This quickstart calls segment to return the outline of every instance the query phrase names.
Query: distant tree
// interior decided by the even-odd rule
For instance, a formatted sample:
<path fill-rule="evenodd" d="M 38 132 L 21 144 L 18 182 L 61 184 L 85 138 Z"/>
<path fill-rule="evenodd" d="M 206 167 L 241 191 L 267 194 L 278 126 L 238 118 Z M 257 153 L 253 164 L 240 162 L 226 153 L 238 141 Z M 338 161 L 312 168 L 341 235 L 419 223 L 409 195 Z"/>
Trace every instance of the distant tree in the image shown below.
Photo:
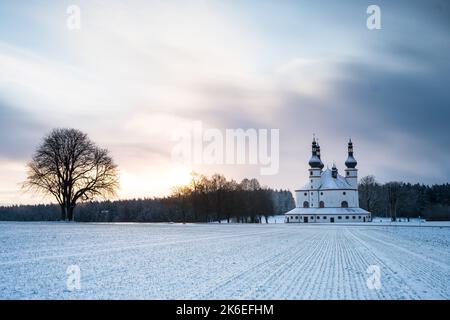
<path fill-rule="evenodd" d="M 175 204 L 175 210 L 176 210 L 181 214 L 182 222 L 186 223 L 188 218 L 188 214 L 191 204 L 190 197 L 192 193 L 191 187 L 187 186 L 177 186 L 172 189 L 172 196 L 174 200 Z"/>
<path fill-rule="evenodd" d="M 361 203 L 362 208 L 366 209 L 367 211 L 372 212 L 378 200 L 377 194 L 377 190 L 379 186 L 375 179 L 374 175 L 367 175 L 369 176 L 362 177 L 360 181 L 358 189 L 359 189 L 360 205 Z"/>
<path fill-rule="evenodd" d="M 397 214 L 398 204 L 401 197 L 401 185 L 403 185 L 399 182 L 390 182 L 385 185 L 385 186 L 387 190 L 389 209 L 389 213 L 392 221 L 396 221 L 397 219 Z"/>
<path fill-rule="evenodd" d="M 98 196 L 113 195 L 118 187 L 118 179 L 117 168 L 107 150 L 99 148 L 90 140 L 86 134 L 76 129 L 55 129 L 44 138 L 42 143 L 37 149 L 31 161 L 28 165 L 28 176 L 23 186 L 28 189 L 46 193 L 55 197 L 60 207 L 62 220 L 73 220 L 75 207 L 78 201 L 85 201 L 90 200 Z"/>

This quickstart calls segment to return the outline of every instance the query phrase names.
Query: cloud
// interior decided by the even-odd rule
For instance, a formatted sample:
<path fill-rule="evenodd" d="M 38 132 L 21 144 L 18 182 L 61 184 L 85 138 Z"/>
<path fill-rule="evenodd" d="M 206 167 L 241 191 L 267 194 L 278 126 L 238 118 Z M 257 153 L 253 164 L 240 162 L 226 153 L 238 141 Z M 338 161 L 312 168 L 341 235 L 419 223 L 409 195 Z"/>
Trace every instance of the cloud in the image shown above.
<path fill-rule="evenodd" d="M 153 2 L 79 1 L 82 17 L 82 29 L 71 33 L 65 26 L 66 11 L 63 4 L 54 2 L 44 12 L 36 5 L 4 8 L 13 18 L 0 22 L 0 145 L 3 158 L 25 161 L 41 138 L 51 127 L 78 127 L 100 145 L 110 149 L 124 176 L 122 196 L 168 193 L 168 183 L 159 189 L 154 181 L 163 180 L 174 172 L 185 172 L 192 168 L 176 168 L 170 158 L 170 133 L 174 128 L 189 127 L 195 119 L 203 121 L 205 127 L 228 128 L 279 128 L 281 141 L 280 175 L 260 178 L 263 183 L 278 187 L 296 188 L 307 178 L 306 165 L 309 157 L 311 136 L 314 132 L 320 137 L 326 162 L 344 163 L 346 153 L 346 139 L 353 137 L 362 174 L 374 174 L 382 179 L 434 182 L 448 181 L 450 175 L 446 165 L 450 160 L 448 118 L 450 97 L 447 87 L 450 71 L 449 5 L 444 1 L 423 2 L 405 1 L 381 3 L 383 30 L 371 32 L 365 26 L 365 3 L 358 1 L 341 3 L 327 2 L 286 2 L 280 3 L 200 1 Z M 203 172 L 221 171 L 236 179 L 258 174 L 258 168 L 239 166 L 204 167 L 194 168 Z M 12 19 L 20 12 L 21 19 Z"/>
<path fill-rule="evenodd" d="M 446 182 L 450 177 L 446 164 L 450 159 L 450 128 L 448 124 L 450 117 L 450 96 L 445 88 L 450 79 L 450 62 L 445 53 L 431 53 L 427 55 L 437 59 L 426 59 L 427 54 L 421 50 L 403 45 L 379 52 L 385 64 L 370 60 L 355 60 L 341 61 L 335 66 L 343 76 L 328 84 L 333 88 L 333 93 L 324 99 L 296 94 L 287 95 L 281 120 L 292 137 L 316 132 L 329 143 L 340 143 L 339 147 L 324 148 L 323 153 L 326 157 L 329 151 L 332 156 L 345 149 L 343 140 L 350 135 L 357 141 L 356 153 L 362 161 L 363 168 L 370 168 L 372 172 L 364 171 L 364 173 L 374 173 L 384 180 L 398 180 L 429 183 L 438 182 Z M 403 60 L 408 62 L 399 68 L 395 61 Z M 290 144 L 296 139 L 290 139 Z M 344 154 L 340 160 L 344 160 Z"/>
<path fill-rule="evenodd" d="M 0 100 L 0 159 L 23 160 L 29 157 L 36 143 L 47 128 L 45 124 L 37 118 L 25 111 L 12 107 L 8 104 Z"/>

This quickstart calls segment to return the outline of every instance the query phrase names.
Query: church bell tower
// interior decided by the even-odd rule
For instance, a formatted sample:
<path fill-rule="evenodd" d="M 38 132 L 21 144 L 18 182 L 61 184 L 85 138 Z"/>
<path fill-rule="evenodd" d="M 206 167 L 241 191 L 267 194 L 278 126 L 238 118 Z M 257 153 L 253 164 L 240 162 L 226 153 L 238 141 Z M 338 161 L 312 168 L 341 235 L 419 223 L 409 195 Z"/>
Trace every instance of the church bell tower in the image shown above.
<path fill-rule="evenodd" d="M 311 157 L 309 161 L 310 168 L 309 170 L 310 188 L 311 190 L 318 189 L 320 184 L 320 180 L 323 166 L 323 164 L 320 158 L 320 147 L 316 141 L 315 137 L 313 137 L 312 148 L 312 153 Z"/>
<path fill-rule="evenodd" d="M 346 175 L 345 177 L 347 181 L 354 189 L 358 189 L 358 183 L 357 179 L 358 177 L 357 172 L 358 174 L 358 169 L 356 168 L 357 162 L 353 155 L 353 144 L 351 140 L 352 139 L 349 139 L 348 146 L 348 156 L 346 161 L 345 162 L 346 170 L 345 168 Z"/>

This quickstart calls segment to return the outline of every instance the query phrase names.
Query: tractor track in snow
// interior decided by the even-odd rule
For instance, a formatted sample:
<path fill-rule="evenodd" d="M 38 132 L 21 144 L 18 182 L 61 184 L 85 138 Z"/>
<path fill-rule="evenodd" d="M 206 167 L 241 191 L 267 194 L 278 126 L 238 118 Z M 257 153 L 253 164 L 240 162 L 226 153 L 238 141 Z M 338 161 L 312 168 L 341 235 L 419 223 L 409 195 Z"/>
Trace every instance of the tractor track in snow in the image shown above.
<path fill-rule="evenodd" d="M 276 299 L 450 299 L 449 229 L 423 228 L 399 228 L 367 226 L 327 225 L 170 225 L 145 224 L 141 225 L 77 224 L 64 225 L 50 224 L 0 224 L 0 243 L 2 247 L 0 254 L 0 298 L 81 299 Z M 82 291 L 70 292 L 65 289 L 66 269 L 69 264 L 79 264 L 82 271 Z M 369 265 L 379 265 L 381 270 L 381 290 L 370 290 L 365 282 L 369 276 L 366 272 Z M 59 247 L 53 242 L 65 239 L 77 242 Z"/>
<path fill-rule="evenodd" d="M 132 242 L 124 246 L 120 246 L 111 248 L 103 248 L 95 250 L 85 250 L 81 252 L 66 254 L 41 256 L 32 258 L 20 259 L 6 261 L 0 262 L 0 266 L 17 264 L 28 263 L 32 263 L 43 260 L 62 259 L 94 255 L 101 254 L 105 254 L 127 250 L 140 249 L 154 247 L 187 243 L 201 241 L 209 241 L 226 239 L 231 238 L 249 237 L 259 235 L 274 233 L 274 231 L 257 232 L 240 234 L 236 234 L 220 236 L 196 237 L 186 240 L 175 240 L 163 242 L 157 242 L 147 243 L 150 241 L 144 241 L 137 244 Z M 71 246 L 66 249 L 71 249 Z M 123 243 L 124 241 L 118 242 Z"/>
<path fill-rule="evenodd" d="M 277 273 L 281 269 L 285 269 L 286 264 L 289 264 L 290 261 L 297 258 L 297 255 L 293 255 L 291 251 L 284 249 L 277 251 L 268 258 L 253 265 L 251 267 L 242 269 L 239 274 L 234 275 L 222 281 L 218 284 L 212 286 L 207 292 L 202 294 L 201 296 L 214 298 L 217 293 L 221 294 L 218 298 L 224 296 L 232 296 L 236 299 L 244 299 L 249 297 L 249 292 L 253 292 L 258 283 L 264 282 L 264 279 Z M 312 234 L 300 239 L 298 239 L 306 242 L 311 241 L 319 236 Z M 304 251 L 305 247 L 300 247 L 295 250 L 298 251 Z M 292 244 L 288 246 L 291 248 Z"/>
<path fill-rule="evenodd" d="M 361 231 L 356 231 L 357 239 L 362 242 L 371 243 L 370 249 L 378 256 L 380 261 L 387 261 L 384 264 L 384 269 L 391 270 L 393 263 L 399 267 L 393 273 L 400 276 L 400 281 L 409 287 L 409 290 L 415 293 L 414 298 L 418 299 L 419 297 L 424 295 L 428 298 L 444 298 L 450 296 L 450 285 L 448 281 L 442 281 L 442 279 L 450 275 L 450 266 L 446 265 L 430 256 L 425 257 L 407 248 L 398 246 L 394 243 L 395 239 L 391 237 L 391 241 L 385 241 L 381 240 L 377 237 L 362 233 Z M 388 249 L 390 252 L 389 256 L 385 253 Z M 434 294 L 429 295 L 430 291 Z"/>

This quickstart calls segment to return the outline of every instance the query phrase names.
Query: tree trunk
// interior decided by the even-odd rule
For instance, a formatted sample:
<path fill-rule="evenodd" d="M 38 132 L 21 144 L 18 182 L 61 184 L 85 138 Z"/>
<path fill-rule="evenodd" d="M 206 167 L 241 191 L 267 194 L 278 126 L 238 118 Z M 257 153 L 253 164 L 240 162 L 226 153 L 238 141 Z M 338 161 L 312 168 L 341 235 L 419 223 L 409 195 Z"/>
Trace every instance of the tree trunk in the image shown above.
<path fill-rule="evenodd" d="M 61 220 L 64 221 L 65 221 L 67 217 L 66 214 L 66 210 L 65 205 L 61 205 L 60 208 L 61 206 Z"/>
<path fill-rule="evenodd" d="M 68 209 L 68 217 L 67 217 L 69 221 L 73 221 L 74 215 L 74 207 L 72 206 L 71 205 Z"/>

